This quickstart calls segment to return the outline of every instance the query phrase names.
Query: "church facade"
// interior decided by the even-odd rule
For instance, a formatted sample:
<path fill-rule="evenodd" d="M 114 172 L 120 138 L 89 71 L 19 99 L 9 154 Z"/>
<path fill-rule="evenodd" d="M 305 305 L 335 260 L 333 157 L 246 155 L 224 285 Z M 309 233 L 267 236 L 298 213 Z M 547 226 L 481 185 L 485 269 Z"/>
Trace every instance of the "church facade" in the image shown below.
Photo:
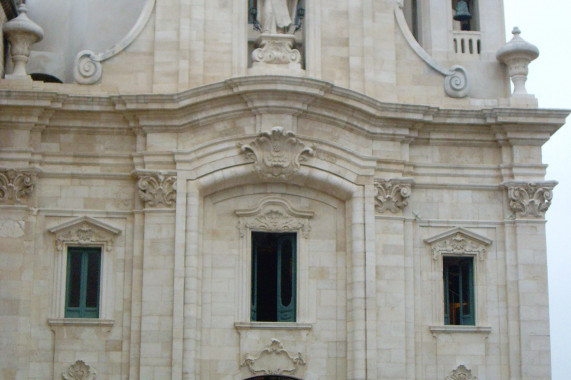
<path fill-rule="evenodd" d="M 551 378 L 545 235 L 545 216 L 557 182 L 546 179 L 540 147 L 564 124 L 567 111 L 541 109 L 524 87 L 529 63 L 538 56 L 537 48 L 523 40 L 518 29 L 506 45 L 501 0 L 206 1 L 202 0 L 131 0 L 118 4 L 28 0 L 24 6 L 2 0 L 5 50 L 0 91 L 0 378 L 17 380 L 293 379 L 545 380 Z"/>

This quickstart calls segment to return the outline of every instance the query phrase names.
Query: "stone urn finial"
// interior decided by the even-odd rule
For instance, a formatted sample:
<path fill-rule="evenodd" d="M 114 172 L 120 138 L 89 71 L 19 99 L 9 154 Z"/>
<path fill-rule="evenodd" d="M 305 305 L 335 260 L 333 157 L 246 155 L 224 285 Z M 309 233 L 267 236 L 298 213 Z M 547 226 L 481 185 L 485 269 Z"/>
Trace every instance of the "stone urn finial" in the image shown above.
<path fill-rule="evenodd" d="M 514 27 L 512 33 L 514 37 L 510 41 L 497 51 L 496 57 L 501 62 L 507 65 L 509 75 L 514 85 L 514 90 L 512 96 L 512 103 L 516 102 L 516 105 L 533 105 L 537 106 L 537 101 L 533 95 L 528 94 L 525 85 L 528 74 L 528 66 L 530 62 L 536 59 L 539 55 L 539 51 L 536 46 L 526 41 L 520 37 L 521 31 L 518 27 Z"/>
<path fill-rule="evenodd" d="M 30 46 L 35 43 L 42 40 L 44 35 L 43 29 L 27 17 L 27 9 L 24 2 L 19 7 L 19 15 L 3 25 L 3 32 L 7 37 L 10 44 L 11 54 L 14 65 L 14 69 L 12 74 L 7 76 L 8 79 L 27 78 L 26 65 L 30 52 Z"/>

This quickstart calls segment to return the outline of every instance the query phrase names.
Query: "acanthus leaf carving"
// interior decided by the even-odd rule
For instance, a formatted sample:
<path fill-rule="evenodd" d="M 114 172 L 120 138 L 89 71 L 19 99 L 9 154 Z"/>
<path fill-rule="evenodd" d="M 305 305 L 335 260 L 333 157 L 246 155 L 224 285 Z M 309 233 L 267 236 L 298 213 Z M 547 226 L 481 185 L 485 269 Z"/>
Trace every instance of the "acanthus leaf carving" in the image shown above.
<path fill-rule="evenodd" d="M 85 362 L 81 360 L 77 360 L 74 364 L 70 365 L 62 374 L 62 378 L 65 380 L 96 380 L 97 374 L 93 367 L 89 366 Z"/>
<path fill-rule="evenodd" d="M 464 365 L 460 365 L 447 376 L 445 380 L 477 380 L 477 377 L 472 374 L 471 370 L 467 369 Z"/>
<path fill-rule="evenodd" d="M 119 234 L 121 230 L 88 217 L 80 217 L 50 229 L 49 231 L 55 234 L 55 243 L 57 252 L 62 252 L 65 246 L 77 245 L 78 246 L 87 246 L 100 245 L 105 246 L 107 251 L 112 251 L 114 237 Z"/>
<path fill-rule="evenodd" d="M 235 212 L 239 219 L 237 226 L 240 232 L 240 236 L 244 237 L 246 230 L 270 232 L 292 232 L 301 231 L 304 238 L 308 238 L 311 230 L 310 218 L 313 218 L 313 212 L 294 209 L 289 203 L 282 199 L 276 198 L 266 198 L 255 208 L 251 210 L 238 210 Z"/>
<path fill-rule="evenodd" d="M 0 202 L 5 202 L 11 204 L 18 204 L 31 195 L 34 189 L 36 182 L 36 172 L 33 170 L 1 169 L 0 172 Z"/>
<path fill-rule="evenodd" d="M 507 189 L 510 209 L 518 215 L 523 217 L 527 216 L 542 217 L 548 209 L 550 207 L 553 196 L 553 189 L 557 183 L 553 181 L 548 182 L 531 183 L 515 182 L 510 182 L 503 184 Z"/>
<path fill-rule="evenodd" d="M 241 364 L 242 367 L 246 366 L 252 375 L 260 374 L 265 375 L 274 375 L 295 374 L 299 367 L 306 364 L 300 352 L 293 354 L 284 349 L 283 345 L 279 340 L 274 338 L 263 350 L 256 354 L 247 353 L 244 357 L 244 359 Z M 281 367 L 286 361 L 289 367 Z M 283 360 L 277 360 L 278 358 Z"/>
<path fill-rule="evenodd" d="M 286 131 L 281 127 L 275 127 L 269 132 L 262 132 L 249 144 L 237 144 L 241 151 L 246 154 L 246 157 L 254 161 L 254 167 L 260 177 L 264 179 L 276 181 L 286 181 L 292 178 L 295 173 L 300 169 L 301 163 L 314 155 L 314 149 L 306 145 L 299 140 L 294 133 L 290 131 Z"/>
<path fill-rule="evenodd" d="M 176 200 L 176 185 L 177 177 L 174 175 L 168 175 L 161 172 L 138 172 L 135 174 L 139 177 L 137 184 L 139 197 L 144 201 L 146 206 L 151 207 L 165 206 L 166 207 L 174 207 Z"/>
<path fill-rule="evenodd" d="M 387 180 L 381 180 L 375 181 L 376 194 L 375 199 L 377 212 L 382 213 L 388 210 L 393 213 L 397 213 L 399 211 L 404 209 L 408 204 L 407 198 L 410 198 L 411 192 L 412 180 L 392 179 Z"/>

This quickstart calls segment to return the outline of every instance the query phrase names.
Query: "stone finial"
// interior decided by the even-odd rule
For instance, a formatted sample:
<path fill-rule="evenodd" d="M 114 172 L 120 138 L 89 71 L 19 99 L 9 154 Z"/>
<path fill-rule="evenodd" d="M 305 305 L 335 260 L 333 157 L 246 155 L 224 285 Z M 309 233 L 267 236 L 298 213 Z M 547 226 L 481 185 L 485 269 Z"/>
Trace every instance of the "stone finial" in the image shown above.
<path fill-rule="evenodd" d="M 12 74 L 5 77 L 8 79 L 16 79 L 29 78 L 26 71 L 26 66 L 30 53 L 30 46 L 43 39 L 44 33 L 43 29 L 27 17 L 27 8 L 23 2 L 19 8 L 19 16 L 4 24 L 3 31 L 10 43 L 11 55 L 15 67 Z"/>
<path fill-rule="evenodd" d="M 533 95 L 528 94 L 525 85 L 528 74 L 528 66 L 530 62 L 536 59 L 539 55 L 539 51 L 536 46 L 524 40 L 520 37 L 521 31 L 518 27 L 514 27 L 512 33 L 514 37 L 505 45 L 497 51 L 496 58 L 501 62 L 507 65 L 509 75 L 514 85 L 514 90 L 512 96 L 512 103 L 517 103 L 514 105 L 520 105 L 537 106 L 537 101 Z"/>

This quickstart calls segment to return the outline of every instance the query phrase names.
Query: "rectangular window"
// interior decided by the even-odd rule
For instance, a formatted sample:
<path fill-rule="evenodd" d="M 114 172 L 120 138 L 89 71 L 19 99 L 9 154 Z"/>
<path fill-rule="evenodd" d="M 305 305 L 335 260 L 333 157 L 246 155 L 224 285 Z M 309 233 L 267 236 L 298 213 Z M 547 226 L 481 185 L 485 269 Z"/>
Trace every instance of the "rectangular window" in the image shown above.
<path fill-rule="evenodd" d="M 101 265 L 101 248 L 97 247 L 68 247 L 67 268 L 66 291 L 65 314 L 65 318 L 99 318 L 99 304 Z"/>
<path fill-rule="evenodd" d="M 444 303 L 445 325 L 475 325 L 474 308 L 474 277 L 473 273 L 474 257 L 443 257 L 444 295 Z"/>
<path fill-rule="evenodd" d="M 296 233 L 278 233 L 252 232 L 252 281 L 251 304 L 251 320 L 267 322 L 296 322 Z"/>

